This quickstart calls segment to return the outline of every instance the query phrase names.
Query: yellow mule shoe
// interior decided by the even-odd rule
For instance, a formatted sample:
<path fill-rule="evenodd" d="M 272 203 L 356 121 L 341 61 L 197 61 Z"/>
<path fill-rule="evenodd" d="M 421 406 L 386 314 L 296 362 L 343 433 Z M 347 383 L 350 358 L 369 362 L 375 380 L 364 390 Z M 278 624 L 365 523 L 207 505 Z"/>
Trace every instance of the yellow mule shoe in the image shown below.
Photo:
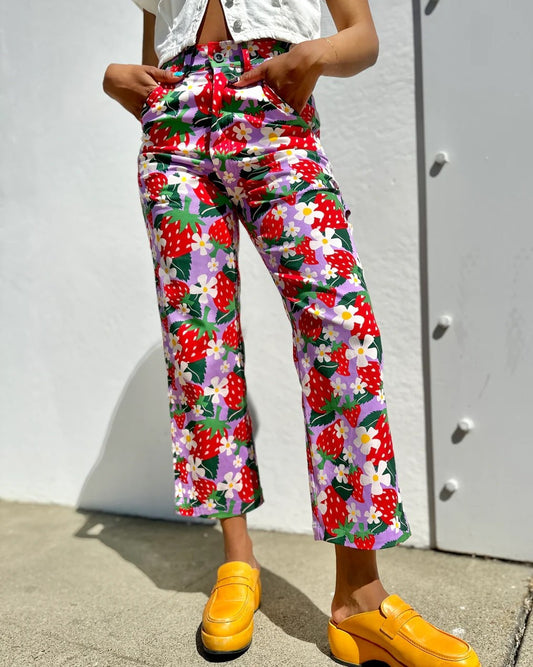
<path fill-rule="evenodd" d="M 328 627 L 328 635 L 331 652 L 334 659 L 346 665 L 358 665 L 372 660 L 381 661 L 392 667 L 480 667 L 480 661 L 473 649 L 464 641 L 437 628 L 425 620 L 410 606 L 397 595 L 392 594 L 383 600 L 378 610 L 356 614 L 337 624 L 331 618 Z"/>
<path fill-rule="evenodd" d="M 217 580 L 212 590 L 203 612 L 201 634 L 202 642 L 206 652 L 216 654 L 228 654 L 239 653 L 248 648 L 252 640 L 254 612 L 258 609 L 261 597 L 261 584 L 259 570 L 251 567 L 248 563 L 237 561 L 231 561 L 219 566 L 217 573 Z"/>

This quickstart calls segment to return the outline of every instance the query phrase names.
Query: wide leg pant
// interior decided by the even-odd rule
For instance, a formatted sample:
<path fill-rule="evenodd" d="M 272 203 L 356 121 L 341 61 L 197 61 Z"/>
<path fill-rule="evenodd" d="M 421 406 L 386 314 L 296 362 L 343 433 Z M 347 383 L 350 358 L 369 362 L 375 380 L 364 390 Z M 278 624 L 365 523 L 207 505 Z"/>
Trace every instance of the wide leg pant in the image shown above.
<path fill-rule="evenodd" d="M 315 539 L 367 550 L 393 546 L 411 535 L 402 505 L 382 383 L 382 346 L 359 258 L 353 247 L 346 207 L 319 138 L 319 118 L 312 95 L 299 115 L 264 82 L 236 90 L 230 81 L 265 59 L 287 51 L 290 44 L 266 38 L 253 42 L 213 42 L 188 48 L 162 66 L 186 74 L 173 88 L 158 87 L 147 97 L 142 112 L 143 135 L 138 164 L 141 201 L 152 252 L 167 369 L 175 477 L 176 511 L 185 516 L 226 517 L 247 512 L 263 504 L 251 423 L 247 409 L 243 343 L 240 326 L 238 248 L 239 222 L 245 227 L 276 284 L 292 326 L 294 362 L 301 384 L 307 443 L 307 457 Z"/>

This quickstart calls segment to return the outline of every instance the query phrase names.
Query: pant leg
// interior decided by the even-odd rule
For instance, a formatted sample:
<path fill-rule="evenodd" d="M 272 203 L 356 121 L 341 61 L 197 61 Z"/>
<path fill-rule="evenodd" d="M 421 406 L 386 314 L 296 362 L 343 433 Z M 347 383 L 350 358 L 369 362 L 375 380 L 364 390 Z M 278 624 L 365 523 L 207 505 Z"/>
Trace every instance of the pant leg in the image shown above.
<path fill-rule="evenodd" d="M 210 128 L 208 114 L 198 105 L 212 94 L 212 76 L 201 57 L 189 50 L 164 66 L 186 71 L 185 80 L 170 90 L 158 89 L 143 109 L 143 141 L 139 156 L 139 183 L 142 206 L 153 258 L 164 351 L 167 368 L 175 483 L 175 511 L 186 516 L 220 517 L 244 513 L 259 506 L 263 501 L 259 480 L 250 418 L 247 407 L 244 371 L 244 347 L 240 325 L 240 286 L 238 262 L 238 226 L 232 203 L 225 192 L 223 182 L 213 172 L 208 150 Z"/>
<path fill-rule="evenodd" d="M 234 177 L 233 194 L 252 239 L 279 290 L 293 329 L 294 360 L 302 388 L 302 401 L 307 437 L 309 476 L 315 538 L 362 549 L 379 549 L 396 545 L 409 537 L 410 529 L 402 506 L 382 380 L 383 356 L 381 336 L 375 320 L 361 262 L 353 245 L 346 207 L 319 138 L 319 119 L 312 97 L 301 114 L 297 114 L 263 82 L 238 92 L 236 98 L 227 93 L 227 106 L 221 108 L 222 130 L 212 137 L 211 151 Z M 252 65 L 275 53 L 252 53 Z M 245 140 L 245 145 L 235 145 L 235 136 Z"/>

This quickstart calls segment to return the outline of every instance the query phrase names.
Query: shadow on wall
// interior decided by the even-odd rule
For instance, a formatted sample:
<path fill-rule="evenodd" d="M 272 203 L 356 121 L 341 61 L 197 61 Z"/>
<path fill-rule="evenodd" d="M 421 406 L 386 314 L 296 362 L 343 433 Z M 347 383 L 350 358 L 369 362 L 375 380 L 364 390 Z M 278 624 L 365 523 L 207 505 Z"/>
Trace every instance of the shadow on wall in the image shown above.
<path fill-rule="evenodd" d="M 191 523 L 191 520 L 176 515 L 174 509 L 174 479 L 166 378 L 162 342 L 150 349 L 133 370 L 119 398 L 109 424 L 99 456 L 83 485 L 76 504 L 78 508 Z M 249 397 L 249 408 L 254 424 L 254 434 L 258 432 L 258 418 Z M 195 519 L 194 523 L 211 525 L 213 521 L 206 519 Z"/>
<path fill-rule="evenodd" d="M 173 477 L 169 414 L 163 351 L 161 343 L 149 350 L 132 371 L 113 411 L 100 453 L 81 490 L 77 504 L 78 508 L 93 509 L 154 518 L 175 519 L 173 504 Z"/>
<path fill-rule="evenodd" d="M 160 522 L 80 511 L 85 517 L 85 523 L 74 535 L 79 538 L 96 539 L 128 561 L 145 574 L 160 589 L 203 594 L 208 597 L 215 580 L 223 548 L 221 532 L 214 529 L 214 522 L 209 521 L 209 525 L 173 525 L 164 521 Z M 300 640 L 314 644 L 325 654 L 330 655 L 324 628 L 327 624 L 328 618 L 308 597 L 286 580 L 262 566 L 261 575 L 263 586 L 269 589 L 269 595 L 262 600 L 261 612 L 286 633 Z M 197 650 L 204 658 L 210 659 L 203 651 L 197 636 Z M 177 563 L 195 565 L 192 567 L 176 567 Z"/>

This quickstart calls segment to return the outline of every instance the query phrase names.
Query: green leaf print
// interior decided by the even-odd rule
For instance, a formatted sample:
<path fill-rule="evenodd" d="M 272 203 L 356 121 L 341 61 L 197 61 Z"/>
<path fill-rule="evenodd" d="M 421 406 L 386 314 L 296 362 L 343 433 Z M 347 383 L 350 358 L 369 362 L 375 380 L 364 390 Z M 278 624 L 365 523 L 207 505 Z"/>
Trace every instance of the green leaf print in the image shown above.
<path fill-rule="evenodd" d="M 303 263 L 304 259 L 304 255 L 294 255 L 296 256 L 284 257 L 282 258 L 280 264 L 285 267 L 291 269 L 295 270 L 299 270 Z"/>
<path fill-rule="evenodd" d="M 192 378 L 194 382 L 198 384 L 202 384 L 205 377 L 206 367 L 207 363 L 205 358 L 192 362 L 187 365 L 187 370 L 192 374 Z"/>
<path fill-rule="evenodd" d="M 191 315 L 195 317 L 201 318 L 202 314 L 202 309 L 199 301 L 200 295 L 188 293 L 182 298 L 182 303 L 186 304 L 188 307 Z"/>
<path fill-rule="evenodd" d="M 336 371 L 339 365 L 335 361 L 323 362 L 316 360 L 314 364 L 315 368 L 323 375 L 328 378 L 331 378 Z"/>
<path fill-rule="evenodd" d="M 352 250 L 352 241 L 349 232 L 347 228 L 342 228 L 338 229 L 335 229 L 335 236 L 341 240 L 343 248 L 347 250 Z"/>
<path fill-rule="evenodd" d="M 390 485 L 394 487 L 396 486 L 396 466 L 394 457 L 388 461 L 386 471 L 384 472 L 388 472 L 391 476 Z"/>
<path fill-rule="evenodd" d="M 374 411 L 368 415 L 362 420 L 359 425 L 367 429 L 376 425 L 382 413 L 381 411 Z"/>
<path fill-rule="evenodd" d="M 377 524 L 369 524 L 368 528 L 369 528 L 370 532 L 375 535 L 379 534 L 387 530 L 388 526 L 384 521 L 379 521 L 379 523 Z"/>
<path fill-rule="evenodd" d="M 317 413 L 311 410 L 310 419 L 310 425 L 313 426 L 326 425 L 334 421 L 335 417 L 335 412 L 329 412 L 322 414 Z"/>
<path fill-rule="evenodd" d="M 202 467 L 205 469 L 207 478 L 216 480 L 217 471 L 218 471 L 219 460 L 219 456 L 213 456 L 212 458 L 208 459 L 202 461 Z M 225 502 L 224 505 L 225 508 Z"/>
<path fill-rule="evenodd" d="M 346 307 L 355 305 L 355 302 L 359 293 L 357 292 L 349 292 L 343 296 L 339 301 L 339 305 Z"/>
<path fill-rule="evenodd" d="M 332 485 L 335 490 L 342 499 L 346 501 L 349 499 L 353 491 L 353 487 L 347 483 L 343 483 L 338 481 L 336 477 L 333 480 Z"/>
<path fill-rule="evenodd" d="M 191 255 L 187 253 L 173 259 L 171 266 L 176 269 L 176 273 L 178 278 L 185 281 L 189 279 L 191 267 L 192 260 Z"/>

